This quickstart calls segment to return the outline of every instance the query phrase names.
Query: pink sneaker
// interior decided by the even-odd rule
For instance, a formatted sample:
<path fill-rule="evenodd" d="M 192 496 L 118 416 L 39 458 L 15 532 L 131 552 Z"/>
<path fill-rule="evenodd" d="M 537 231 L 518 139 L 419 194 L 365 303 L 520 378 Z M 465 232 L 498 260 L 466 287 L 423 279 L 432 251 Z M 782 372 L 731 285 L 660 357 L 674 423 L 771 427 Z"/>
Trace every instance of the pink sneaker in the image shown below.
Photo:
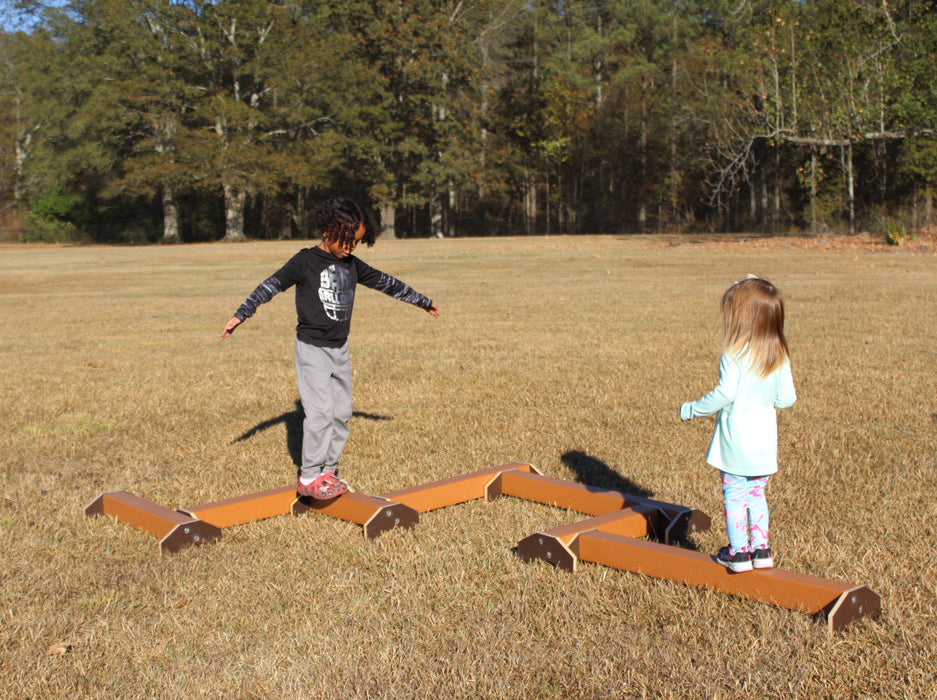
<path fill-rule="evenodd" d="M 298 482 L 297 487 L 297 493 L 303 497 L 310 497 L 319 500 L 330 500 L 348 492 L 348 486 L 332 472 L 326 472 L 321 475 L 308 484 Z"/>

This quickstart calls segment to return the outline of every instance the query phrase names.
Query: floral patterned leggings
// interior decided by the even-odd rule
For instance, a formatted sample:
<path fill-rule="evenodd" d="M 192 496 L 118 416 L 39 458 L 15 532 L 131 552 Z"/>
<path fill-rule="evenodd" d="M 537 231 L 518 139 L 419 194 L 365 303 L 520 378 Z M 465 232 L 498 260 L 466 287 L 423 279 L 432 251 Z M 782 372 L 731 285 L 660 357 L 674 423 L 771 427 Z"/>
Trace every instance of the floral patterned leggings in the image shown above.
<path fill-rule="evenodd" d="M 729 542 L 730 555 L 740 551 L 751 551 L 769 546 L 769 513 L 765 493 L 769 476 L 751 477 L 739 476 L 721 472 L 726 522 Z"/>

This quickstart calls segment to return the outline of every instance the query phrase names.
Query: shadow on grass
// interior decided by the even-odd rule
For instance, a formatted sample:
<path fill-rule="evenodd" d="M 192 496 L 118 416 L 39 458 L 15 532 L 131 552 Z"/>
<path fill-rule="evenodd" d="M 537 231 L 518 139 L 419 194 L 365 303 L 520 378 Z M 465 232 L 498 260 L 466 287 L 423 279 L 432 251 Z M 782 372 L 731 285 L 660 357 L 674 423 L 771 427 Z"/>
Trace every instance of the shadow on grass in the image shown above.
<path fill-rule="evenodd" d="M 648 498 L 653 498 L 654 492 L 647 489 L 622 476 L 602 461 L 581 451 L 569 451 L 562 455 L 561 460 L 576 476 L 576 480 L 584 485 L 597 487 Z"/>
<path fill-rule="evenodd" d="M 630 495 L 653 499 L 655 495 L 653 491 L 645 488 L 622 476 L 602 461 L 581 451 L 569 451 L 562 455 L 561 460 L 568 468 L 576 474 L 576 480 L 587 486 L 611 490 Z M 698 551 L 698 546 L 690 534 L 685 534 L 674 539 L 670 544 L 686 549 Z"/>
<path fill-rule="evenodd" d="M 293 411 L 281 415 L 262 422 L 258 424 L 232 441 L 232 444 L 245 441 L 257 434 L 277 425 L 285 424 L 287 433 L 287 448 L 291 458 L 296 466 L 300 466 L 302 462 L 302 449 L 304 413 L 301 402 L 297 400 Z M 376 421 L 393 420 L 390 416 L 354 411 L 352 417 Z"/>

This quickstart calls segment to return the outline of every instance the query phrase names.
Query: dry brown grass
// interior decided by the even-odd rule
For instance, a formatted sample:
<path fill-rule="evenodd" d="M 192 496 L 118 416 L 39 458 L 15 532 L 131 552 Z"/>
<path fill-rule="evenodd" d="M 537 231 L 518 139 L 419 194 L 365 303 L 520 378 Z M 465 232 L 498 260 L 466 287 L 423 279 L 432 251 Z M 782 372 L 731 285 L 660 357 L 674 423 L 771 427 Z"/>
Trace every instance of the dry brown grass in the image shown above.
<path fill-rule="evenodd" d="M 526 535 L 582 516 L 512 499 L 470 503 L 424 514 L 415 530 L 389 532 L 368 544 L 358 526 L 316 515 L 277 518 L 231 528 L 218 543 L 160 557 L 154 537 L 108 518 L 83 518 L 83 507 L 102 491 L 124 489 L 174 509 L 291 483 L 297 396 L 292 359 L 292 292 L 276 299 L 223 344 L 217 340 L 223 324 L 243 298 L 298 247 L 295 242 L 139 248 L 0 247 L 0 475 L 0 597 L 0 694 L 4 697 L 673 697 L 926 697 L 935 679 L 934 472 L 937 455 L 937 261 L 932 253 L 708 244 L 676 239 L 590 237 L 381 242 L 361 256 L 435 298 L 443 315 L 438 320 L 365 289 L 359 294 L 352 337 L 356 416 L 343 472 L 359 492 L 380 493 L 518 459 L 531 462 L 547 475 L 625 489 L 702 509 L 714 517 L 714 528 L 695 543 L 712 551 L 724 541 L 718 478 L 702 461 L 711 422 L 679 423 L 678 406 L 714 386 L 718 348 L 718 299 L 727 284 L 751 271 L 775 280 L 785 294 L 799 403 L 780 414 L 781 471 L 770 486 L 774 545 L 782 568 L 864 584 L 883 597 L 883 618 L 856 622 L 836 637 L 800 613 L 587 564 L 573 575 L 516 559 L 510 548 Z"/>

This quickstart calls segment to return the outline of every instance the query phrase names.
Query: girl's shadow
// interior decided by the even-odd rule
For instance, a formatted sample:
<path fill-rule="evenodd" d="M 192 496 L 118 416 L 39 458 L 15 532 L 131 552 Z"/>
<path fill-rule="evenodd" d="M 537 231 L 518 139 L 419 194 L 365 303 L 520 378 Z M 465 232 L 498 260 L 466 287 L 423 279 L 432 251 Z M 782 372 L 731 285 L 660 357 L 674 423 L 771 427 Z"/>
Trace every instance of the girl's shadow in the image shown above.
<path fill-rule="evenodd" d="M 561 460 L 569 469 L 575 473 L 577 481 L 585 485 L 611 490 L 652 499 L 655 493 L 622 476 L 602 461 L 581 451 L 569 451 L 562 455 Z"/>
<path fill-rule="evenodd" d="M 587 486 L 611 490 L 626 494 L 654 500 L 654 492 L 635 483 L 619 474 L 603 462 L 585 453 L 578 451 L 569 451 L 561 457 L 563 463 L 576 474 L 577 481 Z M 684 533 L 670 543 L 686 549 L 697 550 L 698 546 L 693 540 L 691 535 Z"/>
<path fill-rule="evenodd" d="M 247 440 L 256 434 L 278 425 L 285 424 L 286 430 L 287 449 L 294 464 L 299 467 L 302 461 L 303 422 L 305 417 L 301 402 L 298 399 L 295 403 L 295 410 L 270 419 L 258 424 L 232 441 L 233 444 Z M 355 411 L 352 418 L 362 418 L 375 421 L 392 420 L 392 417 Z"/>

